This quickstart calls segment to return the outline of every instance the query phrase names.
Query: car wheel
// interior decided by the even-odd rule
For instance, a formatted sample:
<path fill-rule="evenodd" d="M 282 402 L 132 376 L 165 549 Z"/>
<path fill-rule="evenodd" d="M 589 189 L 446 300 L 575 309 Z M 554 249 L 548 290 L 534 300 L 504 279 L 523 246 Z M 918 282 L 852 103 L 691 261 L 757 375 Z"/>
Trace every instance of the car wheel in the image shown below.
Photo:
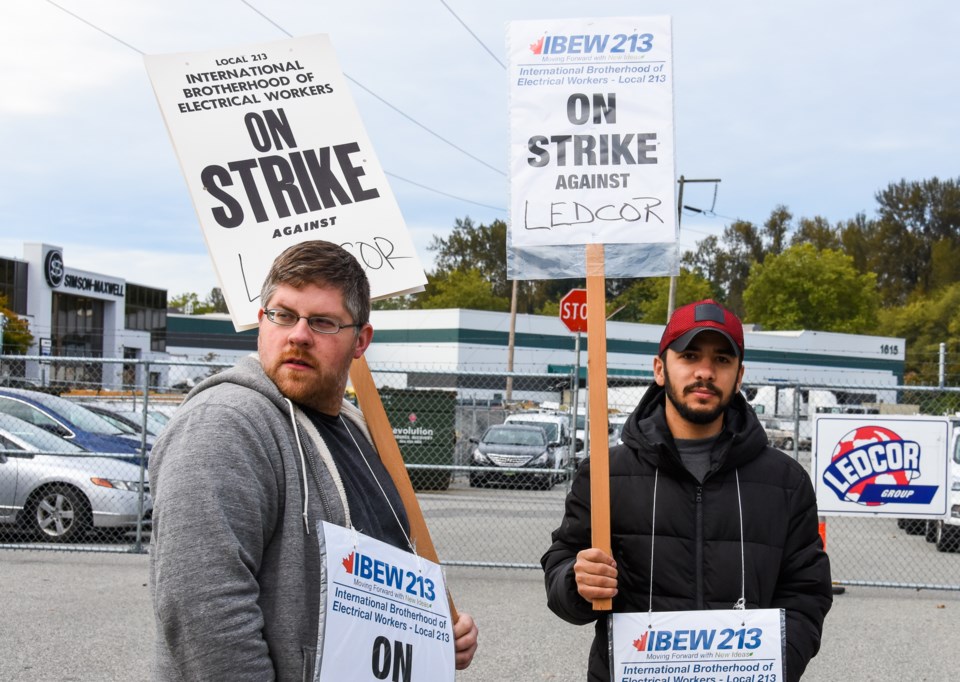
<path fill-rule="evenodd" d="M 790 450 L 792 451 L 794 447 L 794 443 L 793 438 L 789 437 L 784 438 L 782 448 L 780 449 L 786 450 Z"/>
<path fill-rule="evenodd" d="M 533 474 L 523 476 L 522 483 L 523 486 L 533 490 L 551 490 L 554 486 L 554 474 L 537 475 Z"/>
<path fill-rule="evenodd" d="M 485 487 L 486 479 L 482 475 L 470 473 L 469 478 L 469 483 L 470 487 L 480 488 Z"/>
<path fill-rule="evenodd" d="M 926 533 L 925 521 L 914 519 L 908 519 L 904 529 L 908 535 L 920 535 Z"/>
<path fill-rule="evenodd" d="M 935 539 L 936 547 L 939 552 L 953 552 L 957 550 L 957 537 L 952 527 L 941 520 L 937 522 L 937 527 Z"/>
<path fill-rule="evenodd" d="M 69 542 L 82 538 L 92 526 L 89 504 L 84 496 L 75 488 L 64 485 L 55 485 L 44 488 L 34 496 L 30 505 L 28 517 L 31 528 L 42 540 L 50 542 Z"/>
<path fill-rule="evenodd" d="M 925 540 L 932 543 L 936 541 L 937 527 L 937 521 L 926 521 L 925 534 Z"/>

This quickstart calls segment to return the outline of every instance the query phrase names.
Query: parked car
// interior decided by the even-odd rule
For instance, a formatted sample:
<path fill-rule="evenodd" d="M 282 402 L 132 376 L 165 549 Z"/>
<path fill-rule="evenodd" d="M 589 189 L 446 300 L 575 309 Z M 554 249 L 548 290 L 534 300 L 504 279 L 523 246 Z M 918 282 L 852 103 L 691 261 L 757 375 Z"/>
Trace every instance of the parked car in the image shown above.
<path fill-rule="evenodd" d="M 543 411 L 535 412 L 521 412 L 509 415 L 505 420 L 506 424 L 526 425 L 540 427 L 545 431 L 548 442 L 555 442 L 562 446 L 557 448 L 557 455 L 559 460 L 556 464 L 557 468 L 567 470 L 569 463 L 569 446 L 573 438 L 570 428 L 571 415 L 564 413 Z M 579 463 L 585 455 L 583 440 L 578 438 L 576 442 L 576 456 Z"/>
<path fill-rule="evenodd" d="M 82 403 L 83 407 L 99 415 L 124 432 L 139 437 L 141 433 L 143 415 L 141 411 L 118 408 L 114 406 L 106 406 L 90 403 Z M 158 419 L 148 410 L 146 419 L 147 443 L 152 446 L 153 442 L 162 429 L 165 423 Z"/>
<path fill-rule="evenodd" d="M 954 426 L 951 448 L 951 496 L 948 519 L 939 519 L 935 521 L 926 521 L 925 531 L 927 540 L 934 543 L 939 552 L 953 552 L 960 551 L 960 425 Z"/>
<path fill-rule="evenodd" d="M 609 442 L 610 448 L 621 443 L 622 443 L 621 436 L 623 428 L 630 414 L 616 414 L 609 417 L 610 428 L 609 437 Z"/>
<path fill-rule="evenodd" d="M 574 432 L 574 436 L 576 440 L 575 465 L 576 470 L 580 467 L 588 455 L 588 450 L 590 446 L 589 433 L 589 421 L 586 414 L 582 413 L 578 413 L 576 419 L 576 428 Z M 606 428 L 608 436 L 612 431 L 612 425 L 608 419 Z"/>
<path fill-rule="evenodd" d="M 483 467 L 550 469 L 551 473 L 530 473 L 511 471 L 496 472 L 472 471 L 469 478 L 471 487 L 480 487 L 495 482 L 511 485 L 529 485 L 548 490 L 566 474 L 559 464 L 563 459 L 564 445 L 558 441 L 550 441 L 545 430 L 539 426 L 533 426 L 508 423 L 489 427 L 480 439 L 470 439 L 476 446 L 472 456 L 472 466 Z"/>
<path fill-rule="evenodd" d="M 152 507 L 148 481 L 138 465 L 89 452 L 72 442 L 51 436 L 50 432 L 6 414 L 0 414 L 0 524 L 14 525 L 33 536 L 46 541 L 63 542 L 81 540 L 92 529 L 123 529 L 135 527 L 140 516 L 140 480 L 144 476 L 143 514 L 148 528 Z"/>
<path fill-rule="evenodd" d="M 137 459 L 140 453 L 140 437 L 126 434 L 99 416 L 81 406 L 62 397 L 25 390 L 0 388 L 0 413 L 11 415 L 74 443 L 87 451 Z"/>

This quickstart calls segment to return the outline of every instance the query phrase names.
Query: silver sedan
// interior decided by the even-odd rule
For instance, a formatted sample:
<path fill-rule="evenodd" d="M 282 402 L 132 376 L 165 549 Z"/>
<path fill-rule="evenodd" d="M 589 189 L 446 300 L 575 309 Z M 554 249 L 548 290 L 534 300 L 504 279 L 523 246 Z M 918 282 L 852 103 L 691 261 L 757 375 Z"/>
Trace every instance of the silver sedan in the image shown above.
<path fill-rule="evenodd" d="M 134 528 L 141 517 L 149 523 L 152 506 L 148 483 L 139 466 L 128 461 L 97 455 L 24 421 L 0 413 L 0 524 L 12 525 L 18 530 L 45 541 L 64 542 L 81 540 L 93 528 L 124 530 Z M 141 497 L 141 476 L 143 476 L 143 493 Z"/>

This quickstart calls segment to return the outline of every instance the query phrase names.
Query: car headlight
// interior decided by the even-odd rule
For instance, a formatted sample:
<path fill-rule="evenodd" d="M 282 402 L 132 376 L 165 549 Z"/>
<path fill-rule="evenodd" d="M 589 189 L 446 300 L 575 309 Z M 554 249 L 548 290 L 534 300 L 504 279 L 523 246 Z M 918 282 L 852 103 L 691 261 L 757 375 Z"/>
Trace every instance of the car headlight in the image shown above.
<path fill-rule="evenodd" d="M 476 463 L 485 465 L 490 463 L 489 458 L 478 449 L 475 449 L 473 455 L 473 459 Z"/>
<path fill-rule="evenodd" d="M 543 467 L 548 465 L 550 457 L 550 452 L 545 452 L 537 457 L 531 460 L 527 464 L 527 466 L 536 467 Z"/>
<path fill-rule="evenodd" d="M 133 492 L 140 492 L 141 488 L 140 481 L 129 481 L 114 479 L 110 479 L 94 477 L 90 481 L 98 486 Z M 143 492 L 149 492 L 149 482 L 144 480 Z"/>

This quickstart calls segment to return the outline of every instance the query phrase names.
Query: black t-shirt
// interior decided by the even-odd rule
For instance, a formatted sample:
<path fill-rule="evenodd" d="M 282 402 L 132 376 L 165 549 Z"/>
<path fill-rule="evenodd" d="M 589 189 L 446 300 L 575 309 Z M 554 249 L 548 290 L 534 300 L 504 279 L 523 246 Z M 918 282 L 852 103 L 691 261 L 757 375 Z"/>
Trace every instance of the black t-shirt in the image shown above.
<path fill-rule="evenodd" d="M 696 479 L 702 483 L 706 475 L 710 470 L 713 463 L 713 457 L 717 443 L 719 439 L 719 434 L 705 438 L 699 439 L 675 439 L 678 453 L 686 469 L 692 473 Z"/>
<path fill-rule="evenodd" d="M 331 416 L 309 409 L 303 408 L 316 427 L 331 453 L 340 475 L 346 494 L 353 526 L 357 531 L 405 550 L 410 550 L 405 534 L 409 532 L 409 523 L 399 494 L 390 476 L 377 453 L 356 426 L 347 419 Z M 399 519 L 402 529 L 394 515 L 394 510 Z"/>

